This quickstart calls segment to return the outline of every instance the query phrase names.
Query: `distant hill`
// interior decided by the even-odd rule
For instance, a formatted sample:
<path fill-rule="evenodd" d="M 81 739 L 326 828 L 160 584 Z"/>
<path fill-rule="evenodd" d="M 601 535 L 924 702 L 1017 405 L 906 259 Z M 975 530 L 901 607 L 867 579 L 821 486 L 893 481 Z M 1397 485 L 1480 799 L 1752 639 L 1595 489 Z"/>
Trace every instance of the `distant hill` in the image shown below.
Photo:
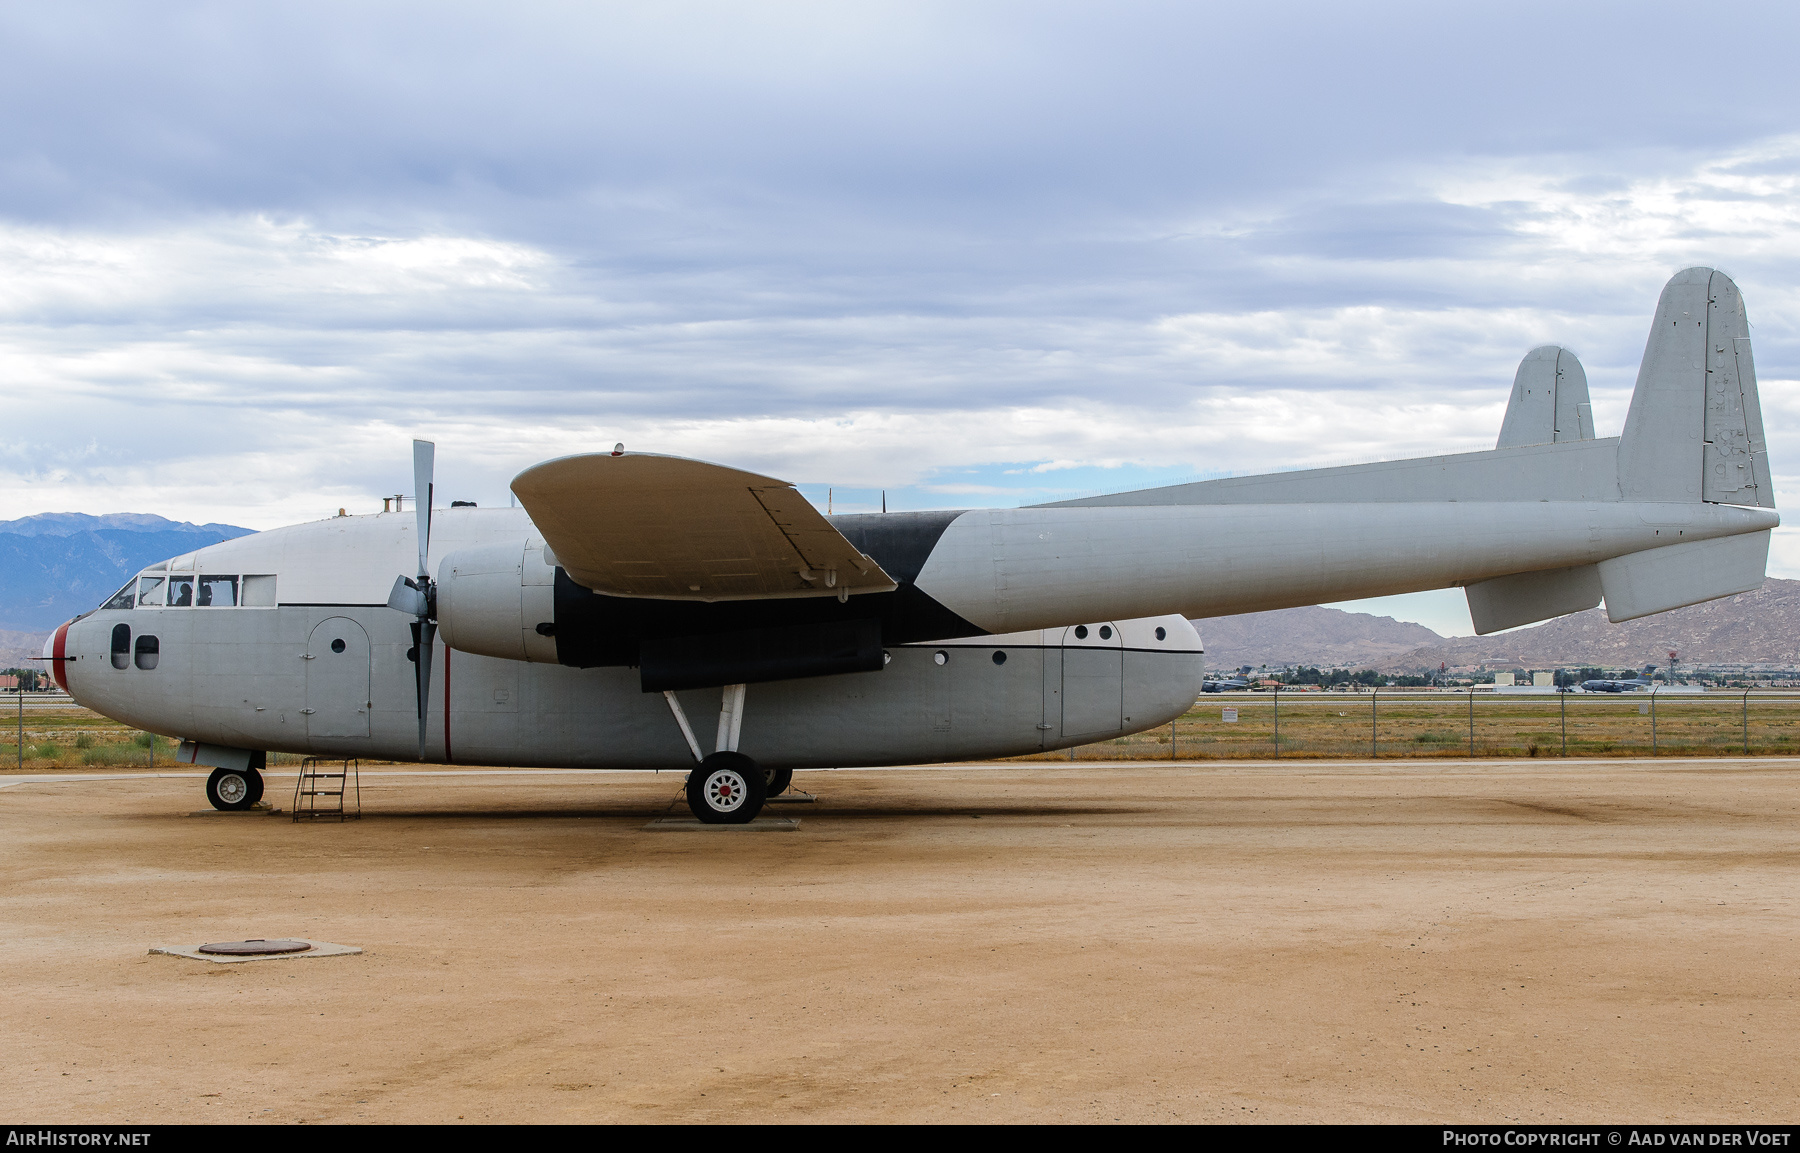
<path fill-rule="evenodd" d="M 1618 624 L 1608 623 L 1603 609 L 1594 609 L 1538 625 L 1488 637 L 1450 638 L 1394 657 L 1375 667 L 1396 672 L 1436 669 L 1441 662 L 1453 668 L 1504 659 L 1525 668 L 1584 665 L 1623 669 L 1648 664 L 1667 666 L 1669 650 L 1679 651 L 1682 664 L 1800 666 L 1800 581 L 1769 578 L 1760 590 Z"/>
<path fill-rule="evenodd" d="M 118 589 L 134 573 L 151 563 L 255 531 L 223 524 L 196 525 L 147 514 L 124 513 L 100 516 L 72 513 L 53 513 L 0 522 L 0 633 L 23 632 L 40 637 L 38 646 L 27 645 L 35 656 L 43 634 L 73 616 L 93 608 Z M 11 665 L 5 654 L 19 650 L 0 635 L 0 659 Z"/>
<path fill-rule="evenodd" d="M 1318 606 L 1310 606 L 1196 621 L 1206 650 L 1207 668 L 1224 672 L 1243 665 L 1276 667 L 1291 664 L 1355 669 L 1380 666 L 1399 656 L 1446 640 L 1424 625 L 1363 613 L 1354 613 Z"/>

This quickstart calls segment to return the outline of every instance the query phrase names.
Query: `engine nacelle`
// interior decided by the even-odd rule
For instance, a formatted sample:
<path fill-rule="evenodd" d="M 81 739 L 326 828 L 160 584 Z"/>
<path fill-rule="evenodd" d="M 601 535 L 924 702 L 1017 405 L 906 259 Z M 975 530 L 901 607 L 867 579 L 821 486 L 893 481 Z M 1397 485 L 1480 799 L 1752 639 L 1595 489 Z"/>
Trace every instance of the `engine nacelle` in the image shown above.
<path fill-rule="evenodd" d="M 539 631 L 540 624 L 553 632 L 555 571 L 541 540 L 524 543 L 467 549 L 452 553 L 440 563 L 436 587 L 437 620 L 444 643 L 459 651 L 507 659 L 554 664 L 558 662 L 555 638 Z"/>

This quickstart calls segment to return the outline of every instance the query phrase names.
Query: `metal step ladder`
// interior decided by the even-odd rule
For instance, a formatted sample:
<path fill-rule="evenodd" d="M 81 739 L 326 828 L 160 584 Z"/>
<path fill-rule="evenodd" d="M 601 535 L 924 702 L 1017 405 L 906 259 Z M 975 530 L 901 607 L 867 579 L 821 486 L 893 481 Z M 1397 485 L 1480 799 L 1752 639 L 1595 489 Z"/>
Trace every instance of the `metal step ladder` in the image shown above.
<path fill-rule="evenodd" d="M 309 757 L 302 760 L 296 782 L 292 811 L 295 824 L 305 819 L 335 818 L 340 821 L 360 818 L 360 790 L 359 761 Z"/>

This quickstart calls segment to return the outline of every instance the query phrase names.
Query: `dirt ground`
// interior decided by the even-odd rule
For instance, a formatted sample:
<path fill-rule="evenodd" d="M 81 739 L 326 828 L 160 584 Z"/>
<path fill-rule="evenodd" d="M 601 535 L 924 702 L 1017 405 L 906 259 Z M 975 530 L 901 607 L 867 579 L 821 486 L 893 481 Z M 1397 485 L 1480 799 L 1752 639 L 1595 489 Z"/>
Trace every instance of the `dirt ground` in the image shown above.
<path fill-rule="evenodd" d="M 365 774 L 361 822 L 297 826 L 281 816 L 204 816 L 199 778 L 162 775 L 47 783 L 0 775 L 0 1024 L 7 1054 L 0 1115 L 13 1122 L 874 1121 L 1795 1121 L 1800 1046 L 1800 762 L 1698 762 L 1056 765 L 801 773 L 795 784 L 819 794 L 796 832 L 645 832 L 676 794 L 670 774 Z M 362 946 L 364 955 L 224 965 L 146 953 L 151 946 L 283 935 Z M 271 776 L 269 798 L 285 808 L 291 777 Z"/>

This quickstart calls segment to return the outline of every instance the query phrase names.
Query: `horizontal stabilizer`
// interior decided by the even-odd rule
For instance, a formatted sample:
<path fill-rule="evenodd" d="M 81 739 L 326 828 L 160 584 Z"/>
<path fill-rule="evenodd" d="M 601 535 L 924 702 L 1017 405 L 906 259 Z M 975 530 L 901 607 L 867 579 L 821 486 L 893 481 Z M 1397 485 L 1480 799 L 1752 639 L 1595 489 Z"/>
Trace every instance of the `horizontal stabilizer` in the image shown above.
<path fill-rule="evenodd" d="M 1602 596 L 1601 580 L 1596 564 L 1514 574 L 1466 585 L 1465 592 L 1473 625 L 1477 634 L 1483 635 L 1592 608 L 1600 603 Z"/>
<path fill-rule="evenodd" d="M 787 482 L 718 465 L 672 456 L 621 453 L 563 457 L 534 466 L 516 477 L 511 486 L 564 571 L 581 586 L 611 596 L 707 602 L 891 592 L 898 586 L 876 562 L 856 548 Z"/>
<path fill-rule="evenodd" d="M 1497 445 L 1498 449 L 1533 444 L 1594 439 L 1594 427 L 1585 372 L 1575 354 L 1554 344 L 1533 349 L 1520 363 Z"/>
<path fill-rule="evenodd" d="M 1634 553 L 1601 562 L 1597 565 L 1610 621 L 1616 623 L 1760 588 L 1763 583 L 1771 533 L 1763 531 L 1728 537 L 1695 541 Z"/>

